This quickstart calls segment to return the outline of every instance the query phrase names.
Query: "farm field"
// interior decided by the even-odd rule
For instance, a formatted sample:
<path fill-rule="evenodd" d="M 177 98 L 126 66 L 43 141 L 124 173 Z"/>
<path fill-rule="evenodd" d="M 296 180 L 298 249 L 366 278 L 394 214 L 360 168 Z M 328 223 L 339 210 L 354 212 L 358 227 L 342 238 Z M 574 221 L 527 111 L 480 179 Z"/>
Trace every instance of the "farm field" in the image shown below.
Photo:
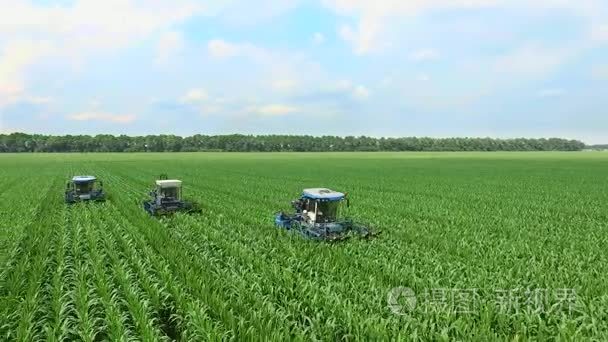
<path fill-rule="evenodd" d="M 294 153 L 0 154 L 0 340 L 15 341 L 183 340 L 188 341 L 241 340 L 485 340 L 608 339 L 608 153 Z M 349 215 L 383 233 L 372 241 L 355 239 L 335 244 L 309 241 L 274 228 L 273 213 L 283 209 L 307 187 L 327 187 L 350 194 Z M 184 181 L 184 197 L 199 202 L 204 210 L 200 215 L 178 215 L 162 220 L 150 217 L 140 206 L 157 176 L 162 173 Z M 76 174 L 93 174 L 103 180 L 108 202 L 65 206 L 63 196 L 66 181 Z"/>

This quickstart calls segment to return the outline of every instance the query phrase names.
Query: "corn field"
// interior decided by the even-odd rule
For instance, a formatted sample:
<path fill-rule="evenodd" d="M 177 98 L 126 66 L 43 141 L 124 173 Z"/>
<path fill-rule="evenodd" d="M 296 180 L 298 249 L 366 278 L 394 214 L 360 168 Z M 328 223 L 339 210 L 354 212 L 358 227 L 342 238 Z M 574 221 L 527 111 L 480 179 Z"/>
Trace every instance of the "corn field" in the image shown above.
<path fill-rule="evenodd" d="M 489 340 L 608 339 L 608 155 L 600 153 L 376 153 L 259 153 L 97 154 L 0 155 L 0 341 L 110 341 L 323 340 L 336 341 L 403 340 Z M 348 192 L 351 204 L 347 214 L 383 233 L 375 239 L 328 243 L 310 241 L 273 227 L 273 213 L 287 209 L 303 188 L 320 186 Z M 184 181 L 184 197 L 199 202 L 203 213 L 196 215 L 179 214 L 161 219 L 148 216 L 140 204 L 161 172 Z M 64 204 L 63 195 L 67 180 L 77 174 L 93 174 L 103 180 L 109 199 L 103 203 Z M 406 289 L 415 295 L 406 297 L 394 289 Z"/>

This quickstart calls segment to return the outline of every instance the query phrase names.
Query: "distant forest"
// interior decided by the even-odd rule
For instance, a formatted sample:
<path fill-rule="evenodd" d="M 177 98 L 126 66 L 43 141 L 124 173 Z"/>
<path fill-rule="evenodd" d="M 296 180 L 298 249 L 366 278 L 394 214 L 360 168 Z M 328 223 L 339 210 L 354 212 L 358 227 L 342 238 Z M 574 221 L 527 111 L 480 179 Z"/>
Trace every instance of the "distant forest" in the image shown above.
<path fill-rule="evenodd" d="M 593 145 L 587 146 L 587 149 L 598 150 L 608 150 L 608 144 L 603 144 L 605 145 Z"/>
<path fill-rule="evenodd" d="M 385 138 L 360 137 L 273 135 L 219 135 L 215 136 L 199 135 L 184 137 L 169 135 L 128 136 L 98 135 L 94 136 L 78 135 L 55 136 L 34 134 L 13 133 L 0 135 L 0 152 L 170 152 L 220 151 L 233 152 L 267 152 L 290 151 L 298 152 L 349 151 L 579 151 L 585 149 L 586 145 L 579 141 L 556 138 L 542 139 L 529 139 L 525 138 L 509 139 L 475 138 L 437 138 L 419 137 Z"/>

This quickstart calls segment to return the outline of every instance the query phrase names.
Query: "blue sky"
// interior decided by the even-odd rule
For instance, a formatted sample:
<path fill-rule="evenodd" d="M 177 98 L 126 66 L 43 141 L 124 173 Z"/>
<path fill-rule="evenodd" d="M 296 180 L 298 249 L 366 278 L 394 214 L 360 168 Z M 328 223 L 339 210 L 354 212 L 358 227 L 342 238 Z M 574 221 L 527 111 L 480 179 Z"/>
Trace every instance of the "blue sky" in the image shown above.
<path fill-rule="evenodd" d="M 17 131 L 54 134 L 225 134 L 229 133 L 398 136 L 423 136 L 562 137 L 580 139 L 589 143 L 608 143 L 608 2 L 601 0 L 265 0 L 257 1 L 229 0 L 204 1 L 176 0 L 5 0 L 0 15 L 0 133 Z"/>

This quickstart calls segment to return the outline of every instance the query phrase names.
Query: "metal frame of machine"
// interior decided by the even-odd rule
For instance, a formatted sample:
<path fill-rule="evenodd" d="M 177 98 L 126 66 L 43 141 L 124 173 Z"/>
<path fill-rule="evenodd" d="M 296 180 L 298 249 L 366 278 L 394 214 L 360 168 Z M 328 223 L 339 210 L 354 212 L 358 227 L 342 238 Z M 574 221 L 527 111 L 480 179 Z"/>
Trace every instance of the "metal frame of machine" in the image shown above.
<path fill-rule="evenodd" d="M 158 180 L 155 181 L 155 187 L 149 194 L 151 199 L 143 202 L 143 207 L 151 216 L 159 216 L 172 214 L 176 212 L 196 213 L 202 211 L 196 203 L 182 200 L 182 181 L 175 179 L 167 179 L 167 175 L 161 175 Z"/>
<path fill-rule="evenodd" d="M 346 194 L 325 188 L 304 189 L 299 199 L 292 201 L 293 213 L 279 212 L 275 214 L 275 224 L 280 228 L 296 233 L 313 240 L 336 241 L 348 239 L 353 236 L 368 238 L 378 234 L 367 227 L 341 215 L 344 205 L 349 208 L 349 200 Z M 169 215 L 177 212 L 194 213 L 202 212 L 199 206 L 196 202 L 182 200 L 182 180 L 170 179 L 164 174 L 155 181 L 153 190 L 149 192 L 150 198 L 142 203 L 143 209 L 152 216 L 160 216 Z M 70 204 L 83 201 L 106 201 L 106 195 L 103 189 L 103 183 L 94 176 L 75 176 L 67 184 L 67 188 L 65 192 L 65 202 Z"/>
<path fill-rule="evenodd" d="M 65 202 L 69 204 L 85 201 L 90 201 L 101 202 L 106 200 L 106 195 L 103 189 L 103 182 L 99 181 L 95 176 L 75 176 L 66 184 L 65 198 Z"/>
<path fill-rule="evenodd" d="M 292 201 L 292 205 L 295 211 L 292 215 L 284 212 L 280 212 L 275 215 L 275 224 L 279 227 L 291 232 L 296 232 L 309 239 L 318 240 L 334 241 L 347 239 L 354 235 L 355 236 L 366 238 L 376 235 L 371 229 L 363 225 L 357 223 L 347 218 L 340 218 L 339 211 L 340 213 L 342 202 L 349 206 L 349 201 L 346 194 L 328 189 L 324 188 L 313 188 L 309 189 L 304 189 L 302 195 L 298 200 Z"/>

